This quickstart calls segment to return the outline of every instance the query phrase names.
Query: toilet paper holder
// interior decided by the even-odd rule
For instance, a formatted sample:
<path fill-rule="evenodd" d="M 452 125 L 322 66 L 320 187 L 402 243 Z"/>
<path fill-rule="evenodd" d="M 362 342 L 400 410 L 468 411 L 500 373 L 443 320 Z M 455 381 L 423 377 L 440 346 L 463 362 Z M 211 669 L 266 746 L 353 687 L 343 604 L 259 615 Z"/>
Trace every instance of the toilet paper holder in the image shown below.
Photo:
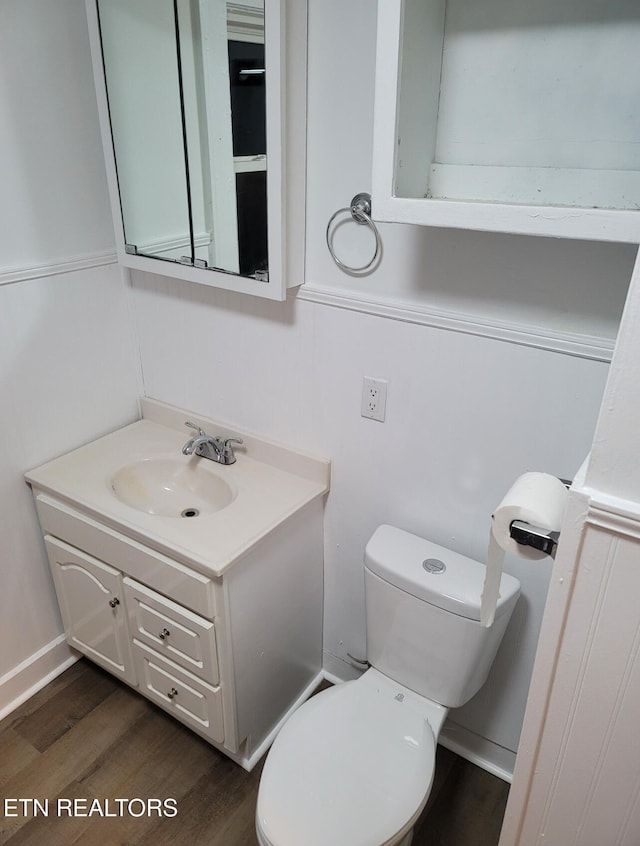
<path fill-rule="evenodd" d="M 510 537 L 520 545 L 531 547 L 555 559 L 555 557 L 560 531 L 551 531 L 520 520 L 515 520 L 511 522 L 509 530 Z M 560 479 L 568 490 L 572 483 L 570 480 Z"/>
<path fill-rule="evenodd" d="M 554 558 L 560 533 L 559 531 L 549 531 L 543 528 L 524 522 L 526 521 L 515 520 L 510 525 L 509 533 L 511 538 L 519 544 L 525 546 L 529 546 Z"/>

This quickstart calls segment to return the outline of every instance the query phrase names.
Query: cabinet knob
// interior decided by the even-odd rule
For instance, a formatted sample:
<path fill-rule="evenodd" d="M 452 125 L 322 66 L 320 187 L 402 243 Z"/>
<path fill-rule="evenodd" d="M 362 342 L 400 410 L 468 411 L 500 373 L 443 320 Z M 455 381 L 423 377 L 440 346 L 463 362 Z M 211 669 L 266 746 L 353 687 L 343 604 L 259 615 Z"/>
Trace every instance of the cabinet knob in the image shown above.
<path fill-rule="evenodd" d="M 170 691 L 166 694 L 169 699 L 172 699 L 178 695 L 178 691 L 174 688 L 172 687 Z"/>
<path fill-rule="evenodd" d="M 159 633 L 159 638 L 163 640 L 168 637 L 170 636 L 170 632 L 165 626 Z"/>
<path fill-rule="evenodd" d="M 117 597 L 113 597 L 109 602 L 110 607 L 112 608 L 116 608 L 120 603 L 119 599 Z"/>

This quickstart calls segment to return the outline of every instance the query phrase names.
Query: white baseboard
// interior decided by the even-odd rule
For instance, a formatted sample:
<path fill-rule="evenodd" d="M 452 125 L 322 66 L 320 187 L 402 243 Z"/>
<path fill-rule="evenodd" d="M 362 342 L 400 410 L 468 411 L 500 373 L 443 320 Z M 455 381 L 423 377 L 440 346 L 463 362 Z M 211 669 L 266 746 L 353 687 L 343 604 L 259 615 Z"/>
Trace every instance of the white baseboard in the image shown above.
<path fill-rule="evenodd" d="M 441 745 L 488 772 L 509 783 L 512 782 L 516 756 L 514 752 L 468 730 L 448 719 L 442 729 L 438 741 Z"/>
<path fill-rule="evenodd" d="M 8 715 L 79 659 L 80 655 L 68 646 L 63 635 L 61 635 L 0 678 L 0 720 Z"/>

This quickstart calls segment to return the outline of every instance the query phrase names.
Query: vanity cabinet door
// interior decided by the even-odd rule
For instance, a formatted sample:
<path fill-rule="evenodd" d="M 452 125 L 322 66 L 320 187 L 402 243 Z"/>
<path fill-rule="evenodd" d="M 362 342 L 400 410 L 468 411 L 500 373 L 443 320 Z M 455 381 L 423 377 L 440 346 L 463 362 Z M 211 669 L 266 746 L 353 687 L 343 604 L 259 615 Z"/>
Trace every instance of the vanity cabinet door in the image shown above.
<path fill-rule="evenodd" d="M 68 643 L 113 674 L 133 685 L 136 681 L 130 646 L 121 573 L 108 565 L 48 535 L 45 544 L 51 567 Z"/>

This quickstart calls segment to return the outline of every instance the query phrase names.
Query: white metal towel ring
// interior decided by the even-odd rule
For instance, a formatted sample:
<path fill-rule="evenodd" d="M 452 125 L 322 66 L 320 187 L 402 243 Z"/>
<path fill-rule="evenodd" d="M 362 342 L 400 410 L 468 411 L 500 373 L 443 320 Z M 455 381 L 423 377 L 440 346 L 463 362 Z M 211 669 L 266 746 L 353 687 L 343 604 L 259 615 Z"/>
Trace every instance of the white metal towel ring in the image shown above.
<path fill-rule="evenodd" d="M 367 193 L 359 193 L 353 197 L 350 207 L 337 210 L 331 217 L 327 225 L 326 234 L 327 245 L 332 258 L 339 267 L 349 272 L 362 272 L 371 268 L 377 259 L 381 248 L 381 241 L 379 232 L 371 217 L 371 196 Z M 356 223 L 368 225 L 375 237 L 375 253 L 368 263 L 360 267 L 351 267 L 340 260 L 336 255 L 332 247 L 332 235 L 331 228 L 336 217 L 343 213 L 349 213 Z"/>

